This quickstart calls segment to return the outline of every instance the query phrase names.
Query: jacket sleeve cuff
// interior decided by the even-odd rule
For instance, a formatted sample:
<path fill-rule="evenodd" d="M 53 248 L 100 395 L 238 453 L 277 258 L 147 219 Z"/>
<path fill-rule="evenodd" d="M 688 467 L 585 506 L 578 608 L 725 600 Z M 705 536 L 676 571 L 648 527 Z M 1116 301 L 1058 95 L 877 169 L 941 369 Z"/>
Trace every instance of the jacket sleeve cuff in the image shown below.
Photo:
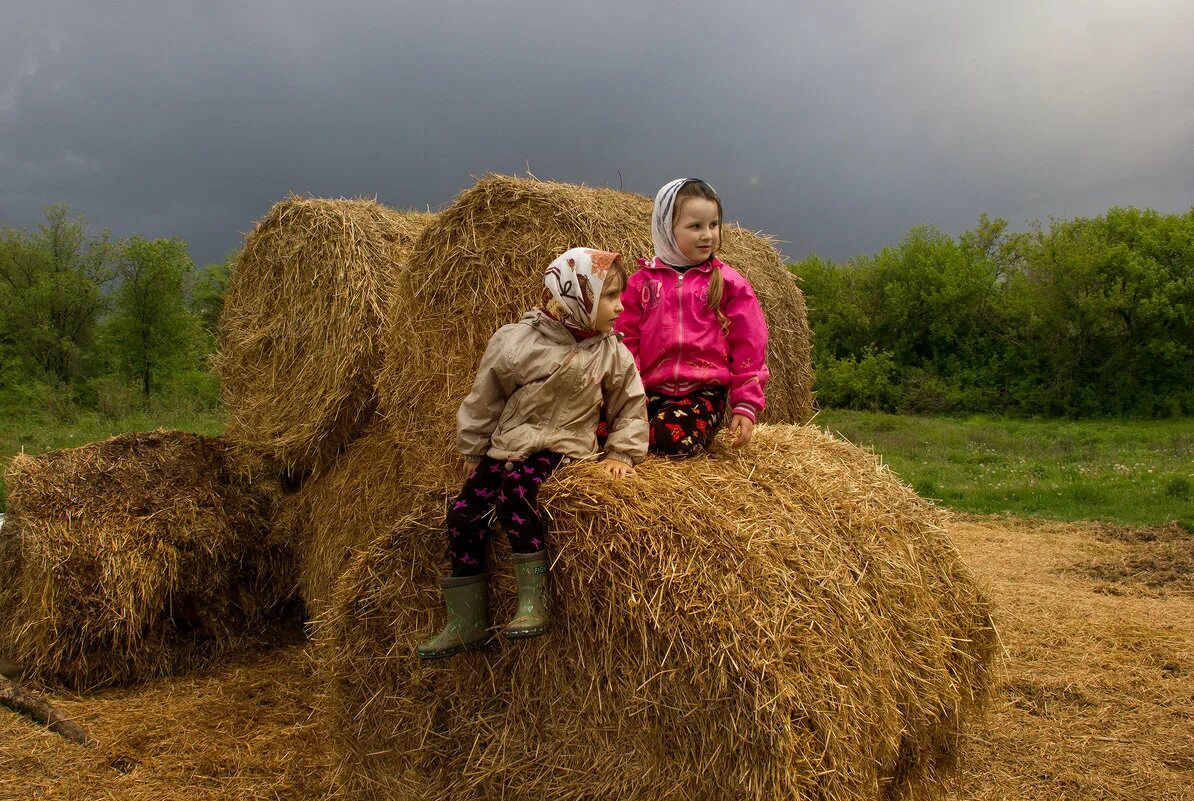
<path fill-rule="evenodd" d="M 604 455 L 603 459 L 608 460 L 612 460 L 620 462 L 632 467 L 636 465 L 636 460 L 628 453 L 620 451 L 606 451 Z"/>
<path fill-rule="evenodd" d="M 753 423 L 755 424 L 758 410 L 753 405 L 746 403 L 737 403 L 732 409 L 732 414 L 739 414 L 745 416 Z"/>

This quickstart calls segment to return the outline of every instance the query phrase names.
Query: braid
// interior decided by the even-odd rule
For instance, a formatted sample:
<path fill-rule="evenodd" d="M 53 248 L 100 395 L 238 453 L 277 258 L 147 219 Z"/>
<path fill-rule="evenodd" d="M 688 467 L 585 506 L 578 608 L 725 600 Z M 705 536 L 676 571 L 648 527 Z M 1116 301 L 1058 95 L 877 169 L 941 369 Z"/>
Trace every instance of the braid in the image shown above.
<path fill-rule="evenodd" d="M 707 306 L 709 310 L 713 311 L 720 325 L 723 335 L 727 335 L 729 330 L 729 321 L 720 308 L 723 294 L 724 283 L 720 267 L 715 265 L 712 269 L 710 280 Z"/>

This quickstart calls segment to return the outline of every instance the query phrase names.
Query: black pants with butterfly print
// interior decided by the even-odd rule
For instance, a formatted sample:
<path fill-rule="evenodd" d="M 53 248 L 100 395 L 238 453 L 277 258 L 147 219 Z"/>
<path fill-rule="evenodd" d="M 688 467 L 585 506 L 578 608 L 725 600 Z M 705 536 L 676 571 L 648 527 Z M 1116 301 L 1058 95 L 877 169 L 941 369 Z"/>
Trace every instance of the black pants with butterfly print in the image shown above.
<path fill-rule="evenodd" d="M 686 457 L 695 455 L 711 445 L 724 419 L 727 403 L 727 393 L 724 387 L 715 386 L 698 390 L 684 396 L 670 396 L 648 392 L 649 451 L 662 455 Z"/>
<path fill-rule="evenodd" d="M 540 451 L 519 462 L 504 462 L 485 457 L 469 475 L 455 501 L 450 505 L 445 524 L 448 541 L 447 549 L 453 576 L 477 575 L 485 570 L 487 544 L 491 529 L 490 521 L 493 517 L 505 532 L 515 553 L 536 553 L 546 547 L 546 531 L 537 508 L 537 494 L 542 483 L 560 463 L 562 455 L 549 451 Z"/>

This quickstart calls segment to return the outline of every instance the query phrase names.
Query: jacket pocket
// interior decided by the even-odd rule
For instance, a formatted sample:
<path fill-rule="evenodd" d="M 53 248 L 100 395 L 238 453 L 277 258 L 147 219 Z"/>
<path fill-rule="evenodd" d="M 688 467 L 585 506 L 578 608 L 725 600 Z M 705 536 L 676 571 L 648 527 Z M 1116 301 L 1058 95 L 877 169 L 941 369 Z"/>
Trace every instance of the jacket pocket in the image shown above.
<path fill-rule="evenodd" d="M 519 412 L 524 402 L 525 396 L 524 388 L 520 388 L 513 393 L 504 406 L 498 420 L 495 430 L 495 435 L 499 434 L 507 430 L 512 424 L 516 425 L 519 420 Z"/>

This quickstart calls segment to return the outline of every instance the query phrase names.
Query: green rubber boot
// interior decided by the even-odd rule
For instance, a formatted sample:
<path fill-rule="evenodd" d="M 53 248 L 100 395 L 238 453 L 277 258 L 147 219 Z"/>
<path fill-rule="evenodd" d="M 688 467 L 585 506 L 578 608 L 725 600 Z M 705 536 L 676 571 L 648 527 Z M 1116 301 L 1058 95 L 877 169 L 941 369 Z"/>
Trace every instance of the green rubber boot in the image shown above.
<path fill-rule="evenodd" d="M 509 638 L 528 638 L 542 635 L 546 632 L 549 618 L 549 609 L 546 585 L 548 570 L 546 550 L 536 553 L 512 555 L 518 587 L 518 606 L 513 619 L 503 632 Z"/>
<path fill-rule="evenodd" d="M 433 638 L 416 646 L 416 653 L 420 659 L 435 659 L 449 657 L 466 650 L 474 650 L 485 647 L 491 640 L 487 623 L 488 609 L 487 586 L 487 575 L 483 573 L 475 576 L 455 577 L 441 577 L 440 582 L 445 601 L 447 621 L 442 630 Z"/>

